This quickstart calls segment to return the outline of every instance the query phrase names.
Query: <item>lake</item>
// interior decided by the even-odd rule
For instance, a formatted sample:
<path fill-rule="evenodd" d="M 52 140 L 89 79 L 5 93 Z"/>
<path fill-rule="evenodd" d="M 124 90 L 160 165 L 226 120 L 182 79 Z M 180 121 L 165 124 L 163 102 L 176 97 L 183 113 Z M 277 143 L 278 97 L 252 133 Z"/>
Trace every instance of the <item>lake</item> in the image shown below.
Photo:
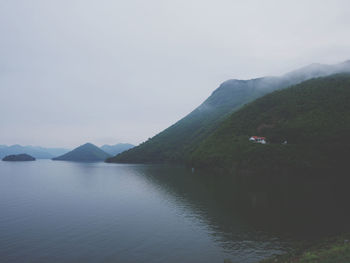
<path fill-rule="evenodd" d="M 231 200 L 230 179 L 223 176 L 203 175 L 181 167 L 160 165 L 139 165 L 65 162 L 46 160 L 38 160 L 34 162 L 0 162 L 0 262 L 173 262 L 222 262 L 226 259 L 236 262 L 244 263 L 255 262 L 276 253 L 280 253 L 291 250 L 293 242 L 289 237 L 253 224 L 244 218 Z"/>

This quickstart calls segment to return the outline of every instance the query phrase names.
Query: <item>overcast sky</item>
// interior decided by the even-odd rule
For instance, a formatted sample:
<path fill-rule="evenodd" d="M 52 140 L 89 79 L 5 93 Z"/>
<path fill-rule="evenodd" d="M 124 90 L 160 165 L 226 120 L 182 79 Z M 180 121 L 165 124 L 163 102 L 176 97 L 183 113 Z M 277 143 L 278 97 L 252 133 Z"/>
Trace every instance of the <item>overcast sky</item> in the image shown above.
<path fill-rule="evenodd" d="M 274 0 L 146 0 L 0 0 L 0 144 L 14 144 L 73 147 L 89 141 L 98 145 L 125 142 L 137 144 L 153 136 L 189 113 L 211 94 L 223 81 L 232 78 L 246 79 L 269 75 L 278 75 L 315 62 L 331 64 L 350 59 L 350 0 L 294 0 L 290 1 Z"/>

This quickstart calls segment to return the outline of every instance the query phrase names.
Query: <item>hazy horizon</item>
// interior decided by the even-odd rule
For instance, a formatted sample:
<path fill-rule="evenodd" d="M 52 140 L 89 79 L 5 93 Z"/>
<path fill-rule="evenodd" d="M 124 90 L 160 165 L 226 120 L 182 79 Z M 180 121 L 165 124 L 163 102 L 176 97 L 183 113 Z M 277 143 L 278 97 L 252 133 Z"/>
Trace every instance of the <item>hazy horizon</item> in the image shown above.
<path fill-rule="evenodd" d="M 78 147 L 88 143 L 91 143 L 95 145 L 100 148 L 104 146 L 113 146 L 121 144 L 130 144 L 128 143 L 122 142 L 118 143 L 106 144 L 97 144 L 88 141 L 78 145 L 74 145 L 71 147 L 59 147 L 61 146 L 54 147 L 56 146 L 47 147 L 44 145 L 33 145 L 27 144 L 29 145 L 13 144 L 0 144 L 0 146 L 5 146 L 9 147 L 14 146 L 31 147 L 46 148 L 56 148 L 61 149 L 72 150 Z"/>
<path fill-rule="evenodd" d="M 89 141 L 97 145 L 123 143 L 139 144 L 176 122 L 202 103 L 226 79 L 247 79 L 282 74 L 313 63 L 334 64 L 350 59 L 349 10 L 350 2 L 344 0 L 308 1 L 235 1 L 222 0 L 216 1 L 183 0 L 177 1 L 114 1 L 110 0 L 98 1 L 38 0 L 34 1 L 15 0 L 0 2 L 0 56 L 0 107 L 1 117 L 0 144 L 11 145 L 15 144 L 54 147 L 73 148 Z"/>

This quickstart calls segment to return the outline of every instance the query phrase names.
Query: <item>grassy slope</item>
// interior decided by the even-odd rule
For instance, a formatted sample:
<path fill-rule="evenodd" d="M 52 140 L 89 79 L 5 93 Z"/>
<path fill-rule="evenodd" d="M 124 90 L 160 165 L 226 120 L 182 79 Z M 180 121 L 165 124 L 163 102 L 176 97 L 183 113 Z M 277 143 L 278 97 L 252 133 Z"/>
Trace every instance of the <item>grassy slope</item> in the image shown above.
<path fill-rule="evenodd" d="M 350 132 L 350 75 L 343 74 L 310 80 L 287 89 L 274 92 L 256 100 L 234 113 L 219 127 L 217 131 L 204 141 L 200 145 L 193 153 L 189 162 L 194 166 L 219 167 L 257 167 L 261 169 L 275 167 L 301 168 L 305 169 L 312 168 L 316 163 L 320 166 L 340 162 L 349 152 L 350 147 L 347 137 Z M 271 143 L 267 145 L 254 144 L 248 141 L 251 135 L 266 136 Z M 287 145 L 280 144 L 285 140 L 289 141 Z"/>
<path fill-rule="evenodd" d="M 287 254 L 270 258 L 262 261 L 259 263 L 346 263 L 350 262 L 350 242 L 349 244 L 350 235 L 343 235 L 335 238 L 326 239 L 319 242 L 310 246 L 306 246 L 297 250 L 297 251 L 292 254 Z"/>

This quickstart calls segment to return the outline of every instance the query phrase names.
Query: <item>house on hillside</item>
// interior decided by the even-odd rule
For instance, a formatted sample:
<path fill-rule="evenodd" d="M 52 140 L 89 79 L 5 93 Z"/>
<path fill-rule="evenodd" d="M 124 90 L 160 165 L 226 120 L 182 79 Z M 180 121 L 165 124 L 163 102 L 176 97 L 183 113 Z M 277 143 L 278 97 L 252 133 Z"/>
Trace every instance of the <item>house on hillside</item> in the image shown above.
<path fill-rule="evenodd" d="M 257 143 L 266 144 L 266 138 L 264 137 L 255 136 L 251 136 L 249 139 L 249 141 L 251 141 Z"/>

